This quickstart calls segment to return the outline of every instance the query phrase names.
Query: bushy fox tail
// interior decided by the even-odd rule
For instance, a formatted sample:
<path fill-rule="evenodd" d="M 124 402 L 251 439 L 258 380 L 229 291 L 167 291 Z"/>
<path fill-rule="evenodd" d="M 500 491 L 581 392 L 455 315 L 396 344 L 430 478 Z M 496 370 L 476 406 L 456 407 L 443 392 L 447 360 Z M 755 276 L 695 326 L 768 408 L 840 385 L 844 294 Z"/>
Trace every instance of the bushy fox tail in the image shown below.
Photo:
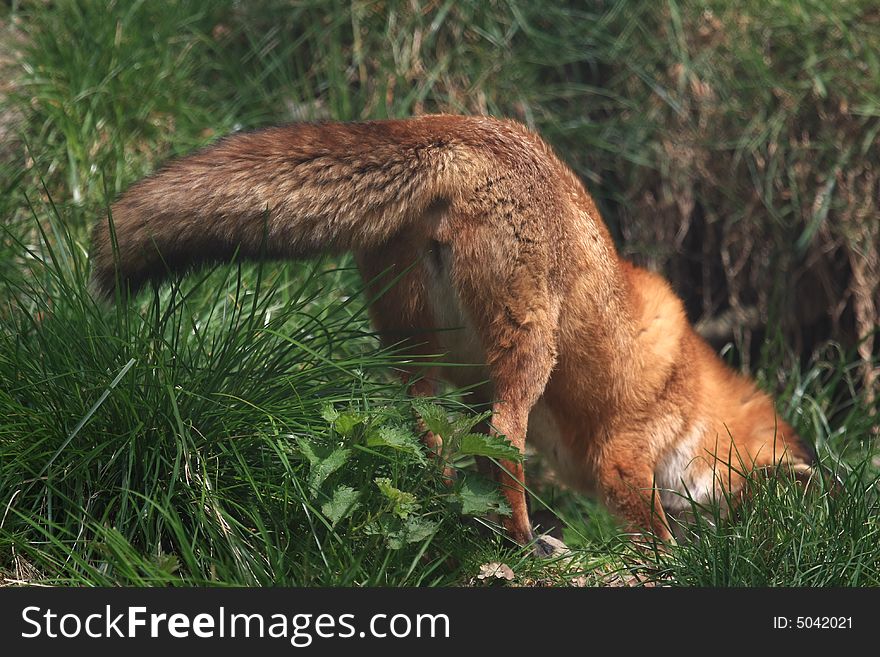
<path fill-rule="evenodd" d="M 237 253 L 241 259 L 305 257 L 321 252 L 369 248 L 383 243 L 410 223 L 419 221 L 433 205 L 449 202 L 461 187 L 470 157 L 460 136 L 462 132 L 512 126 L 494 120 L 447 116 L 434 116 L 408 120 L 355 123 L 296 124 L 230 136 L 198 153 L 173 161 L 129 189 L 112 207 L 111 217 L 100 220 L 92 232 L 92 291 L 98 297 L 111 298 L 119 280 L 122 291 L 136 292 L 149 280 L 162 280 L 170 274 L 185 271 L 197 265 L 227 260 Z"/>

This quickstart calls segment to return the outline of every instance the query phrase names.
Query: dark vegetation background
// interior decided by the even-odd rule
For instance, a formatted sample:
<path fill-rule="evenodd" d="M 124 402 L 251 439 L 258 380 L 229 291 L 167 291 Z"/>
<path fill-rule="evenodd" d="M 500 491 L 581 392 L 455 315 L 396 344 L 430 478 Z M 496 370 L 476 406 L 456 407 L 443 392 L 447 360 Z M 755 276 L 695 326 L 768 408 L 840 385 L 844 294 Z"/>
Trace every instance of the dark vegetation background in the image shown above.
<path fill-rule="evenodd" d="M 521 119 L 545 137 L 580 175 L 597 198 L 623 254 L 669 277 L 701 331 L 737 366 L 751 372 L 780 397 L 785 413 L 819 445 L 838 454 L 853 447 L 869 473 L 876 434 L 880 296 L 880 10 L 876 2 L 803 0 L 546 2 L 263 0 L 258 1 L 88 2 L 8 2 L 0 5 L 0 189 L 4 338 L 3 373 L 8 376 L 0 507 L 7 508 L 0 529 L 0 566 L 18 578 L 82 582 L 441 583 L 471 581 L 477 563 L 506 552 L 498 541 L 487 555 L 477 534 L 437 548 L 435 522 L 458 522 L 461 505 L 414 512 L 423 489 L 407 502 L 369 477 L 336 483 L 326 498 L 311 500 L 328 527 L 316 529 L 311 519 L 279 520 L 280 502 L 241 519 L 240 510 L 188 517 L 169 491 L 160 512 L 114 525 L 106 509 L 120 500 L 105 495 L 122 481 L 134 490 L 132 465 L 118 471 L 84 456 L 108 435 L 167 437 L 172 454 L 194 430 L 229 437 L 267 419 L 225 409 L 201 423 L 198 409 L 182 412 L 167 392 L 182 384 L 206 399 L 225 391 L 267 411 L 290 397 L 288 374 L 310 353 L 308 340 L 265 370 L 251 332 L 217 318 L 224 289 L 245 318 L 275 316 L 275 341 L 300 326 L 319 298 L 337 306 L 321 306 L 322 318 L 362 351 L 341 366 L 350 378 L 327 379 L 301 417 L 317 418 L 326 454 L 295 447 L 304 481 L 333 454 L 333 440 L 380 440 L 351 428 L 372 423 L 369 385 L 348 393 L 352 372 L 393 365 L 393 355 L 375 355 L 362 315 L 349 309 L 359 285 L 347 269 L 331 266 L 331 283 L 315 284 L 310 264 L 265 274 L 271 297 L 259 296 L 263 273 L 226 271 L 184 293 L 196 309 L 178 303 L 163 313 L 159 296 L 109 320 L 82 299 L 88 228 L 118 192 L 165 160 L 233 131 L 294 120 L 402 117 L 425 112 L 487 113 Z M 683 552 L 662 572 L 680 583 L 856 583 L 877 581 L 872 499 L 858 497 L 853 557 L 812 581 L 784 549 L 773 557 L 745 552 L 753 566 L 744 569 L 731 547 L 760 522 Z M 350 536 L 378 536 L 381 514 L 340 535 L 336 523 L 351 518 L 344 500 L 367 487 L 383 500 L 401 538 L 396 548 L 384 545 L 384 570 L 362 560 L 365 547 Z M 567 542 L 582 542 L 594 556 L 602 540 L 604 561 L 618 563 L 621 552 L 606 517 L 546 485 L 560 515 L 569 514 Z M 300 568 L 284 560 L 316 541 L 278 543 L 293 522 L 314 539 L 324 530 L 339 540 L 338 566 L 323 549 L 311 555 L 319 565 Z M 184 351 L 188 338 L 150 342 L 149 335 L 204 330 L 189 317 L 212 318 L 220 343 L 237 345 L 218 361 L 219 349 Z M 127 410 L 107 411 L 120 392 L 107 384 L 119 372 L 144 379 L 167 366 L 170 377 L 151 398 L 133 384 Z M 93 437 L 66 467 L 84 475 L 62 491 L 34 489 L 85 434 Z M 214 527 L 217 541 L 241 530 L 241 545 L 181 548 L 200 521 Z M 159 488 L 182 462 L 156 451 L 156 469 L 138 475 Z M 840 530 L 830 506 L 812 541 L 818 563 L 829 564 L 818 545 Z M 246 453 L 232 479 L 274 475 Z M 324 405 L 355 405 L 361 421 L 343 425 Z M 187 360 L 230 377 L 197 379 L 176 364 Z M 138 425 L 139 404 L 148 404 L 167 424 Z M 399 392 L 382 388 L 400 423 L 407 403 Z M 53 517 L 52 492 L 66 497 L 72 517 Z M 768 503 L 784 524 L 799 516 L 778 500 Z M 67 316 L 63 331 L 32 319 Z M 327 339 L 326 358 L 340 356 L 340 340 Z M 271 437 L 287 435 L 290 416 L 272 415 L 282 425 Z M 417 550 L 392 568 L 402 544 Z M 550 577 L 538 565 L 520 565 L 538 579 Z M 133 351 L 110 353 L 115 335 Z M 25 455 L 20 447 L 30 434 L 38 448 Z M 243 371 L 261 371 L 249 386 L 241 383 Z M 105 389 L 110 401 L 88 410 Z M 88 549 L 80 547 L 83 533 L 96 537 Z M 412 580 L 427 559 L 430 575 Z M 263 334 L 267 354 L 279 347 Z M 80 561 L 63 555 L 82 548 Z"/>

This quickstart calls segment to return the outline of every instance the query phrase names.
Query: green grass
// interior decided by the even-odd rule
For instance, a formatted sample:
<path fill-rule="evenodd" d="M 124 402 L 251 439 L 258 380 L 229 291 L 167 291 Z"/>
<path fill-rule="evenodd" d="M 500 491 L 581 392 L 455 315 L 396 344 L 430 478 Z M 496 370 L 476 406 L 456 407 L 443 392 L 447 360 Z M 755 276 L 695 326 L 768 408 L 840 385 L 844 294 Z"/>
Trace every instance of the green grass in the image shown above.
<path fill-rule="evenodd" d="M 0 573 L 5 582 L 93 585 L 458 585 L 474 583 L 481 564 L 501 560 L 514 568 L 517 584 L 566 584 L 580 574 L 588 584 L 605 582 L 609 573 L 639 570 L 644 580 L 684 585 L 877 585 L 880 581 L 875 418 L 865 402 L 863 367 L 853 348 L 829 346 L 803 359 L 785 344 L 786 332 L 765 343 L 757 373 L 761 385 L 779 396 L 782 413 L 811 441 L 842 485 L 806 492 L 777 478 L 757 484 L 750 503 L 728 522 L 713 508 L 687 530 L 693 537 L 663 556 L 635 553 L 601 505 L 551 485 L 530 456 L 535 511 L 545 503 L 561 518 L 572 563 L 544 563 L 506 542 L 483 512 L 504 510 L 500 497 L 470 467 L 475 453 L 503 454 L 505 447 L 487 439 L 464 438 L 478 417 L 455 390 L 419 409 L 447 437 L 448 455 L 462 476 L 448 488 L 417 442 L 413 404 L 392 373 L 401 356 L 381 347 L 370 331 L 361 283 L 347 258 L 257 267 L 231 264 L 149 291 L 129 304 L 100 307 L 86 294 L 88 227 L 105 213 L 115 195 L 164 160 L 232 130 L 303 118 L 377 118 L 430 110 L 485 111 L 522 118 L 540 127 L 599 192 L 613 224 L 626 228 L 627 171 L 639 182 L 666 166 L 655 160 L 659 109 L 642 113 L 641 83 L 672 107 L 676 101 L 647 56 L 620 65 L 626 52 L 689 56 L 674 32 L 646 42 L 653 20 L 667 20 L 675 2 L 654 15 L 648 4 L 609 3 L 604 12 L 560 4 L 535 8 L 533 3 L 440 2 L 419 13 L 392 1 L 381 14 L 368 2 L 239 3 L 193 0 L 176 3 L 61 2 L 3 9 L 1 38 L 21 45 L 0 117 L 18 116 L 14 143 L 0 144 Z M 823 80 L 834 71 L 817 63 L 814 71 Z M 859 106 L 869 118 L 870 93 Z M 743 68 L 761 64 L 742 56 Z"/>

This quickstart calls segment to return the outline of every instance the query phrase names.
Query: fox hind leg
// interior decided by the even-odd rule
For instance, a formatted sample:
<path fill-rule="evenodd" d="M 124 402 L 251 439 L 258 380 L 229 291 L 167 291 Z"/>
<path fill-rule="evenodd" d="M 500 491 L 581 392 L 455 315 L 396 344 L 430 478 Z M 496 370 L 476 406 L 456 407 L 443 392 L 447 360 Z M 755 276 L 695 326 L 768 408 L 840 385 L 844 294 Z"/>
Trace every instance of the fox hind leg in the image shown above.
<path fill-rule="evenodd" d="M 397 346 L 414 361 L 413 366 L 399 369 L 398 374 L 412 397 L 432 397 L 438 393 L 439 369 L 430 365 L 430 359 L 441 352 L 433 330 L 433 320 L 426 299 L 423 263 L 414 259 L 419 250 L 411 237 L 402 235 L 381 248 L 355 254 L 359 269 L 367 287 L 371 302 L 369 309 L 373 325 L 385 347 Z M 422 419 L 418 418 L 422 441 L 433 458 L 442 459 L 443 438 L 427 429 Z M 453 468 L 444 465 L 443 474 L 445 482 L 451 483 L 454 476 Z"/>
<path fill-rule="evenodd" d="M 558 306 L 551 297 L 545 271 L 540 260 L 516 262 L 500 277 L 494 263 L 486 263 L 486 259 L 453 248 L 453 277 L 462 306 L 467 309 L 486 353 L 486 364 L 492 386 L 492 433 L 505 437 L 524 455 L 529 412 L 543 393 L 555 363 L 557 334 Z M 512 513 L 501 522 L 509 536 L 523 546 L 534 540 L 526 500 L 523 461 L 501 460 L 490 468 L 494 478 L 499 484 Z M 536 552 L 549 553 L 540 542 L 536 542 Z M 471 242 L 479 252 L 480 241 Z M 523 262 L 538 266 L 527 267 Z"/>

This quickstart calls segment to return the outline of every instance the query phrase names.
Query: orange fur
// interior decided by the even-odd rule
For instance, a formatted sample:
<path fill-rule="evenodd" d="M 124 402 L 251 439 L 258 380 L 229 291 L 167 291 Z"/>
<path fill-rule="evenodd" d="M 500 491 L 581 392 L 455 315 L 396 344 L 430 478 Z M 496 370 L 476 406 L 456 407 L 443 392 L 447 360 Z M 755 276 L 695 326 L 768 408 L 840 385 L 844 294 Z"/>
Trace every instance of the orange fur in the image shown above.
<path fill-rule="evenodd" d="M 98 222 L 92 235 L 93 288 L 108 297 L 118 281 L 134 292 L 146 281 L 239 253 L 250 258 L 302 257 L 322 251 L 354 250 L 364 277 L 380 290 L 388 278 L 411 268 L 371 309 L 374 326 L 390 342 L 410 339 L 413 351 L 423 355 L 445 353 L 443 360 L 473 367 L 434 367 L 413 393 L 429 394 L 438 378 L 476 387 L 475 402 L 493 403 L 493 428 L 523 451 L 527 435 L 572 486 L 597 493 L 632 529 L 671 539 L 664 513 L 682 511 L 681 492 L 703 500 L 722 491 L 737 493 L 751 471 L 784 463 L 806 468 L 811 453 L 754 383 L 727 368 L 687 322 L 682 304 L 662 278 L 621 260 L 592 199 L 577 178 L 541 139 L 517 123 L 484 117 L 428 116 L 404 121 L 298 124 L 232 136 L 198 153 L 172 162 L 126 192 L 112 207 L 118 260 L 108 221 Z M 533 539 L 525 501 L 523 464 L 508 462 L 495 472 L 513 512 L 504 522 L 511 537 L 523 544 Z M 442 437 L 430 435 L 427 442 L 436 450 Z"/>

